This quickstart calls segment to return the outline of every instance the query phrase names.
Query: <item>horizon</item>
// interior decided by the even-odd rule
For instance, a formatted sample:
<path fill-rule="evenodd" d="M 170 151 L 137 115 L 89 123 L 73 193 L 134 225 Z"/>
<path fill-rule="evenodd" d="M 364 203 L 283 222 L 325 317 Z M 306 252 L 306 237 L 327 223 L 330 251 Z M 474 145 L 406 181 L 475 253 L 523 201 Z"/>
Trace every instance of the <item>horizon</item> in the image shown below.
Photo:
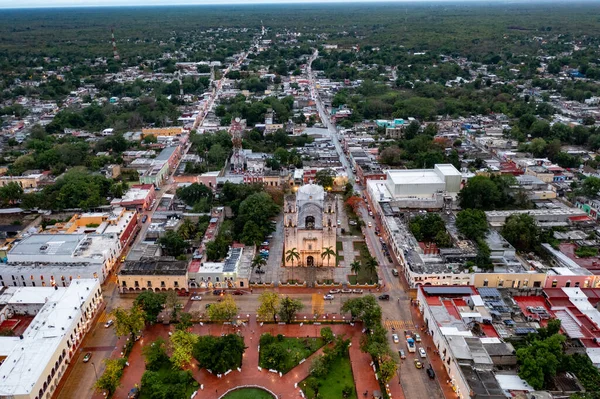
<path fill-rule="evenodd" d="M 147 7 L 171 7 L 194 6 L 244 6 L 267 5 L 315 5 L 330 4 L 334 5 L 351 3 L 356 4 L 383 4 L 406 3 L 419 4 L 452 3 L 456 4 L 473 3 L 478 3 L 482 5 L 503 4 L 522 5 L 540 3 L 566 4 L 574 2 L 566 0 L 322 0 L 196 0 L 179 0 L 175 3 L 164 0 L 51 0 L 47 1 L 39 0 L 22 0 L 18 6 L 14 6 L 14 0 L 0 0 L 0 9 L 20 10 L 25 9 L 59 9 L 98 8 L 124 8 Z M 600 0 L 578 0 L 574 3 L 596 3 L 600 4 Z"/>

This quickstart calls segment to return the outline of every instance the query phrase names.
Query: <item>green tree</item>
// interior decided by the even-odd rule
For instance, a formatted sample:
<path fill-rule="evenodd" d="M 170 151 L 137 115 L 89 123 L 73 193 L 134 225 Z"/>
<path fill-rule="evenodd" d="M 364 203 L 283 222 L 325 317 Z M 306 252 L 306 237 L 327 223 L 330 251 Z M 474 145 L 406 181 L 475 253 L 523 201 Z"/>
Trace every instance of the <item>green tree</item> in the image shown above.
<path fill-rule="evenodd" d="M 456 225 L 459 231 L 466 237 L 472 240 L 475 240 L 479 238 L 485 237 L 488 231 L 488 224 L 486 216 L 482 210 L 474 209 L 464 209 L 456 214 Z"/>
<path fill-rule="evenodd" d="M 331 329 L 330 327 L 325 327 L 321 329 L 320 334 L 321 338 L 327 343 L 333 342 L 335 335 Z"/>
<path fill-rule="evenodd" d="M 315 179 L 315 184 L 322 186 L 326 190 L 331 189 L 334 183 L 334 179 L 336 175 L 335 171 L 331 169 L 322 169 L 316 172 Z"/>
<path fill-rule="evenodd" d="M 495 183 L 489 178 L 485 176 L 477 176 L 470 178 L 459 194 L 460 207 L 464 209 L 470 208 L 475 209 L 489 210 L 494 209 L 502 198 L 501 193 Z"/>
<path fill-rule="evenodd" d="M 211 321 L 232 321 L 239 311 L 239 310 L 232 295 L 226 295 L 221 302 L 214 303 L 209 307 L 207 312 L 208 316 Z"/>
<path fill-rule="evenodd" d="M 293 273 L 294 261 L 298 261 L 300 259 L 300 255 L 296 248 L 295 247 L 286 251 L 285 255 L 285 261 L 287 262 L 291 262 L 292 266 L 292 281 L 293 279 Z"/>
<path fill-rule="evenodd" d="M 107 392 L 107 396 L 110 397 L 116 390 L 119 387 L 125 365 L 126 360 L 122 358 L 117 359 L 104 359 L 105 368 L 104 372 L 98 379 L 95 383 L 95 389 L 101 392 L 105 390 Z"/>
<path fill-rule="evenodd" d="M 176 326 L 176 329 L 186 331 L 190 328 L 191 328 L 193 324 L 192 319 L 192 315 L 186 312 L 181 314 L 179 317 L 179 321 Z"/>
<path fill-rule="evenodd" d="M 351 314 L 353 320 L 361 320 L 367 330 L 372 330 L 381 323 L 382 311 L 376 299 L 373 295 L 366 295 L 362 297 L 350 299 L 344 302 L 342 306 L 342 312 Z"/>
<path fill-rule="evenodd" d="M 528 214 L 514 214 L 507 218 L 502 229 L 502 236 L 514 246 L 518 251 L 528 252 L 534 250 L 539 243 L 540 231 L 533 217 Z"/>
<path fill-rule="evenodd" d="M 189 240 L 195 237 L 197 232 L 197 226 L 189 219 L 187 218 L 186 217 L 180 226 L 177 231 L 178 235 L 184 240 Z"/>
<path fill-rule="evenodd" d="M 0 201 L 2 201 L 2 204 L 6 206 L 7 205 L 13 204 L 17 202 L 22 199 L 24 192 L 22 188 L 18 183 L 14 182 L 10 182 L 4 186 L 0 187 Z"/>
<path fill-rule="evenodd" d="M 293 299 L 287 296 L 285 298 L 281 299 L 278 313 L 281 320 L 287 324 L 291 323 L 294 319 L 297 313 L 298 312 L 303 309 L 304 306 L 301 301 L 297 299 Z"/>
<path fill-rule="evenodd" d="M 181 330 L 176 330 L 170 337 L 170 341 L 172 353 L 170 360 L 174 368 L 178 368 L 181 369 L 190 364 L 192 360 L 192 355 L 195 345 L 198 340 L 198 336 L 189 332 Z"/>
<path fill-rule="evenodd" d="M 222 374 L 229 370 L 239 367 L 241 367 L 243 354 L 246 349 L 243 338 L 234 334 L 228 334 L 221 337 L 217 337 L 209 335 L 200 337 L 195 345 L 193 353 L 195 358 L 198 362 L 200 367 L 211 370 L 214 373 Z"/>
<path fill-rule="evenodd" d="M 350 269 L 353 274 L 358 275 L 361 269 L 361 265 L 360 261 L 356 260 L 354 260 L 350 265 Z"/>
<path fill-rule="evenodd" d="M 590 198 L 595 198 L 600 190 L 600 178 L 591 176 L 585 178 L 579 190 L 581 194 Z"/>
<path fill-rule="evenodd" d="M 372 256 L 368 255 L 364 261 L 364 262 L 363 266 L 365 270 L 371 277 L 375 276 L 375 278 L 377 278 L 377 274 L 378 262 L 376 258 Z"/>
<path fill-rule="evenodd" d="M 134 306 L 138 306 L 143 310 L 146 322 L 151 324 L 156 322 L 159 314 L 162 310 L 166 300 L 166 296 L 162 293 L 158 293 L 151 291 L 147 290 L 138 295 L 134 301 Z"/>
<path fill-rule="evenodd" d="M 110 315 L 114 320 L 115 328 L 115 332 L 118 337 L 128 336 L 133 343 L 138 333 L 144 329 L 145 323 L 145 315 L 140 306 L 135 306 L 128 310 L 118 307 L 113 310 Z"/>
<path fill-rule="evenodd" d="M 329 267 L 330 260 L 333 256 L 334 259 L 337 258 L 337 255 L 335 250 L 331 247 L 325 247 L 327 248 L 323 248 L 323 252 L 321 254 L 321 258 L 323 259 L 327 258 L 327 267 Z"/>
<path fill-rule="evenodd" d="M 186 250 L 189 248 L 189 244 L 185 241 L 179 233 L 174 231 L 167 231 L 164 235 L 157 240 L 157 242 L 165 253 L 167 255 L 176 257 L 182 254 L 185 254 Z"/>
<path fill-rule="evenodd" d="M 159 337 L 153 342 L 149 345 L 142 346 L 142 353 L 144 357 L 147 370 L 156 371 L 160 369 L 164 365 L 169 363 L 169 358 L 166 349 L 166 343 L 163 338 Z"/>
<path fill-rule="evenodd" d="M 280 298 L 278 294 L 274 292 L 270 291 L 265 291 L 259 295 L 259 300 L 260 304 L 257 310 L 258 316 L 262 318 L 272 318 L 275 323 L 277 320 L 277 315 L 279 311 L 280 305 Z"/>
<path fill-rule="evenodd" d="M 188 205 L 193 206 L 202 199 L 212 200 L 213 193 L 211 189 L 204 185 L 196 183 L 191 184 L 191 185 L 177 189 L 176 193 L 178 197 L 182 200 Z"/>
<path fill-rule="evenodd" d="M 385 354 L 387 355 L 382 356 L 379 362 L 379 370 L 378 375 L 380 380 L 386 383 L 394 376 L 397 370 L 397 364 L 395 360 L 389 354 Z"/>

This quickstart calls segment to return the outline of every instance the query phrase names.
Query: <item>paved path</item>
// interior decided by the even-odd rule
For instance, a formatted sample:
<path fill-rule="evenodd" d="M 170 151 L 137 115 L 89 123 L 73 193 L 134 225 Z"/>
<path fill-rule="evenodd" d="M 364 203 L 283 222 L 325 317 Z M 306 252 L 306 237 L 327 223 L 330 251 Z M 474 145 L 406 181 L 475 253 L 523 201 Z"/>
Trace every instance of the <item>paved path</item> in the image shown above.
<path fill-rule="evenodd" d="M 205 387 L 200 396 L 204 399 L 216 399 L 231 388 L 242 385 L 259 385 L 269 389 L 283 399 L 293 399 L 302 398 L 299 389 L 293 386 L 308 377 L 311 360 L 322 352 L 322 348 L 314 354 L 303 363 L 281 377 L 266 370 L 258 371 L 258 364 L 259 353 L 258 348 L 259 338 L 262 333 L 283 334 L 290 337 L 319 337 L 322 325 L 282 325 L 266 324 L 262 326 L 256 323 L 255 317 L 251 315 L 251 321 L 247 326 L 241 328 L 247 347 L 243 360 L 241 373 L 235 370 L 220 379 L 203 369 L 199 369 L 194 364 L 191 369 L 197 381 Z M 358 324 L 354 326 L 344 324 L 330 326 L 336 335 L 342 334 L 351 339 L 350 356 L 357 391 L 360 397 L 367 390 L 370 396 L 374 390 L 379 390 L 379 385 L 370 364 L 371 360 L 369 355 L 360 351 L 360 340 L 362 327 Z M 141 378 L 145 368 L 141 348 L 161 336 L 168 341 L 168 332 L 174 327 L 170 326 L 156 325 L 146 331 L 143 338 L 134 347 L 129 359 L 130 366 L 126 368 L 119 388 L 115 394 L 115 398 L 126 398 L 128 391 L 136 384 L 140 384 Z M 232 327 L 214 324 L 201 326 L 197 324 L 192 328 L 193 332 L 202 335 L 220 335 L 224 333 L 232 332 Z M 396 376 L 390 383 L 392 398 L 400 398 L 404 399 Z M 104 395 L 94 394 L 93 399 L 101 399 Z M 119 353 L 115 350 L 112 357 L 118 357 Z"/>

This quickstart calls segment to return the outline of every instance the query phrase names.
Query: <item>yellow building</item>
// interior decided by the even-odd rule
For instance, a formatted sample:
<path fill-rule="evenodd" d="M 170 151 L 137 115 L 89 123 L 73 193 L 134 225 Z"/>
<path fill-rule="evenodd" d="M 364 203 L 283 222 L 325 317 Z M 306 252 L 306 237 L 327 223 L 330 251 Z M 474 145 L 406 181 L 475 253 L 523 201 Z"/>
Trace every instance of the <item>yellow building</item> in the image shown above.
<path fill-rule="evenodd" d="M 177 126 L 175 127 L 153 128 L 142 129 L 142 139 L 147 136 L 176 136 L 182 134 L 182 126 Z"/>
<path fill-rule="evenodd" d="M 472 285 L 478 288 L 484 287 L 497 288 L 541 288 L 545 286 L 546 274 L 538 272 L 504 273 L 492 272 L 490 273 L 476 273 L 472 274 L 471 285 Z"/>
<path fill-rule="evenodd" d="M 188 262 L 165 259 L 143 258 L 138 261 L 126 261 L 118 274 L 118 285 L 121 292 L 136 292 L 148 290 L 159 291 L 164 291 L 173 290 L 178 291 L 182 290 L 186 291 L 188 287 Z"/>
<path fill-rule="evenodd" d="M 42 179 L 44 175 L 42 174 L 33 174 L 25 176 L 0 176 L 0 188 L 12 182 L 19 184 L 23 189 L 32 189 L 37 188 L 39 183 Z"/>

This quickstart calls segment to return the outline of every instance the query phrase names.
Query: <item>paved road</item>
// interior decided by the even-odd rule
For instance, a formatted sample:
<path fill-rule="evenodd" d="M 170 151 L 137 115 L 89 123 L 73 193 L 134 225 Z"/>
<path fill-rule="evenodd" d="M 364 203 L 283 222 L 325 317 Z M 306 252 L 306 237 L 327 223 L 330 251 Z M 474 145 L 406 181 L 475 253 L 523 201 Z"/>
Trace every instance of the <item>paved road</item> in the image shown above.
<path fill-rule="evenodd" d="M 401 360 L 399 369 L 400 381 L 406 398 L 444 398 L 438 379 L 430 380 L 424 370 L 415 369 L 414 360 L 419 355 L 415 353 L 408 353 L 403 335 L 405 330 L 415 330 L 415 325 L 411 311 L 411 303 L 406 290 L 398 277 L 392 276 L 391 269 L 398 267 L 397 263 L 390 263 L 384 254 L 378 237 L 375 233 L 376 225 L 381 229 L 380 221 L 375 217 L 370 217 L 365 206 L 362 206 L 359 213 L 365 223 L 371 222 L 373 227 L 365 227 L 363 231 L 366 242 L 373 256 L 377 258 L 380 266 L 379 275 L 384 288 L 391 296 L 391 301 L 381 301 L 384 320 L 386 326 L 390 332 L 389 337 L 390 347 L 396 349 L 405 349 L 407 360 Z M 350 181 L 354 181 L 351 165 L 343 151 L 338 139 L 337 131 L 324 108 L 317 89 L 315 77 L 311 69 L 311 64 L 318 55 L 319 51 L 315 50 L 307 66 L 307 70 L 311 84 L 311 93 L 322 121 L 329 131 L 333 142 L 343 165 L 347 172 Z M 399 344 L 393 343 L 391 336 L 393 327 L 401 340 Z M 362 188 L 355 184 L 354 188 L 357 193 L 362 194 Z M 428 364 L 427 359 L 418 358 Z M 438 372 L 438 378 L 442 378 Z"/>

